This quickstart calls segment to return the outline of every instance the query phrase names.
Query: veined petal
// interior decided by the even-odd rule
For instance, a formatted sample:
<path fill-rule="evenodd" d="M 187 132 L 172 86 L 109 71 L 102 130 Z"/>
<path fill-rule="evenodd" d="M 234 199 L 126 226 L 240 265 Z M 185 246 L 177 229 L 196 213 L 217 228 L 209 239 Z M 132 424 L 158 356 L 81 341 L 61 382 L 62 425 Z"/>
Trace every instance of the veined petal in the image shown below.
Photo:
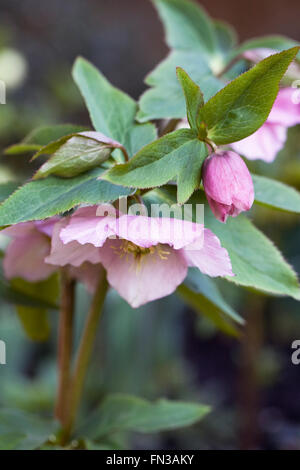
<path fill-rule="evenodd" d="M 300 104 L 298 101 L 299 95 L 299 91 L 297 88 L 287 87 L 280 90 L 278 94 L 272 109 L 269 115 L 267 122 L 275 123 L 283 125 L 285 127 L 290 127 L 296 125 L 300 123 Z"/>
<path fill-rule="evenodd" d="M 100 250 L 102 263 L 107 272 L 107 278 L 110 285 L 134 308 L 138 307 L 148 302 L 161 298 L 170 294 L 181 284 L 187 273 L 187 264 L 182 255 L 181 251 L 177 251 L 167 246 L 163 248 L 165 249 L 164 260 L 161 257 L 157 248 L 153 254 L 146 254 L 139 260 L 131 253 L 121 255 L 123 240 L 108 240 Z"/>
<path fill-rule="evenodd" d="M 75 241 L 65 244 L 62 241 L 60 237 L 61 231 L 68 225 L 69 221 L 66 217 L 55 225 L 53 232 L 51 244 L 51 250 L 50 254 L 46 259 L 47 263 L 58 266 L 64 266 L 69 264 L 78 267 L 83 263 L 87 261 L 94 264 L 99 263 L 99 249 L 90 243 L 83 245 Z"/>
<path fill-rule="evenodd" d="M 61 230 L 60 237 L 64 244 L 68 244 L 74 240 L 82 245 L 87 244 L 92 244 L 96 247 L 101 247 L 109 236 L 114 236 L 116 232 L 116 211 L 114 207 L 108 204 L 102 204 L 104 205 L 82 208 L 78 209 L 71 217 L 66 227 Z"/>
<path fill-rule="evenodd" d="M 11 279 L 16 277 L 20 277 L 30 282 L 40 281 L 48 278 L 57 268 L 46 263 L 44 258 L 49 254 L 50 248 L 50 241 L 47 236 L 36 231 L 35 233 L 24 236 L 21 238 L 15 238 L 9 245 L 6 250 L 3 263 L 4 272 L 6 279 Z"/>
<path fill-rule="evenodd" d="M 119 237 L 128 240 L 137 245 L 143 247 L 147 247 L 154 246 L 160 243 L 169 245 L 176 249 L 180 249 L 194 241 L 202 235 L 204 228 L 202 224 L 198 224 L 188 221 L 179 219 L 164 217 L 153 217 L 126 215 L 122 215 L 117 222 L 117 233 Z"/>
<path fill-rule="evenodd" d="M 251 160 L 261 159 L 269 163 L 273 162 L 277 154 L 283 147 L 287 137 L 287 129 L 282 125 L 269 122 L 266 122 L 260 129 L 245 139 L 231 144 L 231 147 L 237 152 Z"/>
<path fill-rule="evenodd" d="M 200 268 L 200 271 L 212 277 L 223 276 L 234 276 L 232 269 L 231 262 L 227 250 L 221 246 L 220 241 L 216 235 L 208 229 L 204 229 L 204 240 L 197 241 L 183 249 L 182 251 L 189 266 Z"/>

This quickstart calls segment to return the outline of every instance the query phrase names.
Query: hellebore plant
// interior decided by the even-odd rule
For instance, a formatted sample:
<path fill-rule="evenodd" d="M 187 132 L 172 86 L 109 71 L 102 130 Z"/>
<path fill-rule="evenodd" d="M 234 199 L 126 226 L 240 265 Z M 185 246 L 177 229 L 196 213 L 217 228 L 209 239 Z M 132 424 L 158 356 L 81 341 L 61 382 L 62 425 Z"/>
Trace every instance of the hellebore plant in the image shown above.
<path fill-rule="evenodd" d="M 95 67 L 84 59 L 78 57 L 73 68 L 73 77 L 86 103 L 94 130 L 68 126 L 47 128 L 48 145 L 39 146 L 39 129 L 21 143 L 9 148 L 7 154 L 38 150 L 34 158 L 44 155 L 48 157 L 36 172 L 32 181 L 25 183 L 0 205 L 0 223 L 3 234 L 12 238 L 3 259 L 4 274 L 13 288 L 17 277 L 30 283 L 45 282 L 56 274 L 60 276 L 60 312 L 58 342 L 58 386 L 55 414 L 61 425 L 55 444 L 68 445 L 74 433 L 85 448 L 84 436 L 75 427 L 88 363 L 107 291 L 112 288 L 134 308 L 176 292 L 194 308 L 196 299 L 208 299 L 211 308 L 215 308 L 213 317 L 218 325 L 226 325 L 226 332 L 238 336 L 244 320 L 202 288 L 203 274 L 216 293 L 218 289 L 212 278 L 221 277 L 238 285 L 274 295 L 288 295 L 300 301 L 300 291 L 297 275 L 278 250 L 252 223 L 242 212 L 249 212 L 254 202 L 283 211 L 300 213 L 300 194 L 292 188 L 264 176 L 251 175 L 242 157 L 272 161 L 287 139 L 287 128 L 300 123 L 300 105 L 293 100 L 293 83 L 286 84 L 290 73 L 298 70 L 299 47 L 288 38 L 263 38 L 238 46 L 228 25 L 217 26 L 201 8 L 189 0 L 153 0 L 165 27 L 167 42 L 171 52 L 145 80 L 149 87 L 137 103 L 124 93 L 113 87 Z M 72 365 L 72 342 L 76 282 L 83 282 L 93 297 L 75 360 Z M 197 421 L 208 409 L 197 406 L 189 423 Z M 165 409 L 171 424 L 176 409 Z M 265 52 L 272 40 L 276 47 L 271 54 Z M 207 303 L 199 301 L 201 313 L 206 314 Z M 203 221 L 196 216 L 199 206 L 204 212 Z M 122 210 L 122 202 L 127 197 L 129 210 Z M 128 429 L 141 429 L 130 422 Z M 159 402 L 158 409 L 169 405 Z M 188 128 L 181 128 L 184 118 Z M 29 310 L 27 320 L 33 325 Z M 159 429 L 168 429 L 162 423 Z"/>

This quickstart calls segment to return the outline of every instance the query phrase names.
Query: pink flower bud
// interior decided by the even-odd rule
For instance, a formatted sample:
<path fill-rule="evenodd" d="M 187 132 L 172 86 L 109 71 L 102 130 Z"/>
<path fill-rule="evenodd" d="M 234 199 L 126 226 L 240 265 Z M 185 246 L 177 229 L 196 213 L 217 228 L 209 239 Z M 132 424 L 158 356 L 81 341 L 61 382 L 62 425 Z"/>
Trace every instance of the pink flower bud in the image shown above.
<path fill-rule="evenodd" d="M 234 152 L 230 151 L 224 151 L 213 154 L 205 160 L 203 167 L 203 183 L 209 205 L 216 218 L 222 222 L 226 222 L 228 215 L 235 217 L 241 212 L 249 210 L 253 204 L 254 198 L 254 190 L 251 176 L 246 165 L 240 156 Z"/>

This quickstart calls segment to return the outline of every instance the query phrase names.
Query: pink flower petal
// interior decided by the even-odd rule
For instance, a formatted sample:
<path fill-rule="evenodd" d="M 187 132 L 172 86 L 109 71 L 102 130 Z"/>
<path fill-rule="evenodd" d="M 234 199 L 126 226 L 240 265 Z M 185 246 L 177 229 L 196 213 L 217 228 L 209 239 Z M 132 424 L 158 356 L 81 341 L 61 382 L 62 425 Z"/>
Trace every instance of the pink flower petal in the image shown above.
<path fill-rule="evenodd" d="M 50 237 L 52 236 L 53 229 L 55 224 L 60 220 L 60 217 L 56 216 L 48 219 L 42 220 L 37 221 L 33 222 L 37 230 L 42 233 Z"/>
<path fill-rule="evenodd" d="M 287 130 L 284 126 L 267 121 L 260 129 L 245 139 L 231 144 L 231 147 L 237 152 L 251 160 L 261 159 L 269 163 L 274 161 L 278 152 L 283 148 L 287 135 Z"/>
<path fill-rule="evenodd" d="M 175 249 L 179 249 L 191 243 L 203 234 L 203 225 L 179 219 L 163 217 L 153 217 L 126 215 L 122 215 L 117 222 L 117 235 L 121 238 L 128 240 L 141 247 L 150 247 L 159 243 L 163 244 L 167 244 L 171 246 Z"/>
<path fill-rule="evenodd" d="M 140 263 L 138 263 L 133 254 L 126 254 L 121 258 L 120 251 L 123 241 L 121 240 L 108 240 L 100 250 L 102 263 L 107 271 L 107 278 L 110 285 L 117 290 L 120 295 L 134 308 L 138 307 L 148 302 L 161 298 L 170 294 L 181 284 L 187 273 L 187 265 L 180 251 L 176 251 L 165 245 L 164 250 L 169 253 L 165 255 L 166 259 L 161 259 L 157 251 L 153 254 L 144 255 Z"/>
<path fill-rule="evenodd" d="M 21 238 L 17 238 L 10 243 L 6 251 L 3 263 L 4 273 L 7 279 L 11 279 L 16 277 L 20 277 L 30 282 L 40 281 L 48 278 L 56 269 L 56 267 L 46 264 L 45 257 L 49 254 L 50 248 L 50 241 L 48 237 L 36 231 L 36 233 L 25 236 Z"/>
<path fill-rule="evenodd" d="M 67 218 L 63 219 L 55 225 L 52 238 L 50 255 L 46 257 L 46 262 L 53 265 L 60 266 L 64 266 L 69 264 L 78 267 L 83 263 L 87 261 L 94 264 L 99 263 L 100 256 L 98 248 L 91 244 L 87 244 L 83 246 L 79 243 L 75 241 L 65 244 L 61 240 L 60 235 L 62 230 L 68 225 L 69 221 Z"/>
<path fill-rule="evenodd" d="M 286 127 L 290 127 L 295 125 L 300 124 L 300 104 L 297 99 L 299 96 L 299 91 L 297 88 L 287 87 L 280 90 L 278 94 L 272 109 L 269 115 L 267 122 L 280 124 Z"/>
<path fill-rule="evenodd" d="M 231 262 L 227 250 L 221 246 L 220 241 L 216 235 L 208 229 L 204 229 L 204 240 L 201 239 L 186 247 L 182 250 L 189 266 L 200 268 L 200 271 L 212 277 L 221 276 L 234 276 L 232 269 Z"/>
<path fill-rule="evenodd" d="M 206 159 L 203 166 L 203 185 L 209 202 L 213 200 L 213 206 L 217 209 L 217 203 L 221 203 L 224 207 L 219 209 L 221 213 L 226 208 L 231 216 L 236 210 L 243 211 L 251 209 L 254 199 L 254 191 L 252 179 L 246 164 L 240 156 L 234 152 L 228 151 L 219 151 Z"/>
<path fill-rule="evenodd" d="M 101 247 L 109 236 L 115 235 L 116 231 L 116 215 L 112 215 L 117 213 L 115 209 L 112 205 L 106 204 L 84 208 L 79 209 L 72 215 L 68 224 L 61 232 L 60 237 L 63 243 L 67 244 L 73 241 L 75 241 L 83 245 L 88 243 L 92 244 L 96 247 Z M 105 215 L 108 211 L 110 215 Z"/>

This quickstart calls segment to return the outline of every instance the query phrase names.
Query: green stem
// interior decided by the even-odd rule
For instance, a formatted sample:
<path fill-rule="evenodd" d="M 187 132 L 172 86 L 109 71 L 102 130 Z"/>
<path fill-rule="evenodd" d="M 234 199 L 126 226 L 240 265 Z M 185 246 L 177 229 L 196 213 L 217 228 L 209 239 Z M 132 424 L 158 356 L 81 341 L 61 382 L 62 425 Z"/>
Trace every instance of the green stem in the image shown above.
<path fill-rule="evenodd" d="M 58 348 L 58 381 L 57 396 L 55 408 L 55 415 L 62 425 L 64 425 L 65 416 L 67 405 L 67 395 L 69 387 L 71 358 L 72 352 L 73 328 L 74 299 L 75 287 L 75 281 L 70 278 L 66 270 L 61 270 L 61 305 L 59 321 Z"/>
<path fill-rule="evenodd" d="M 105 275 L 103 274 L 94 295 L 90 309 L 87 318 L 84 330 L 80 344 L 70 385 L 69 394 L 69 403 L 67 417 L 64 427 L 62 439 L 62 443 L 66 443 L 70 437 L 73 429 L 82 395 L 87 368 L 90 358 L 94 342 L 97 332 L 97 328 L 108 287 L 108 284 Z"/>

